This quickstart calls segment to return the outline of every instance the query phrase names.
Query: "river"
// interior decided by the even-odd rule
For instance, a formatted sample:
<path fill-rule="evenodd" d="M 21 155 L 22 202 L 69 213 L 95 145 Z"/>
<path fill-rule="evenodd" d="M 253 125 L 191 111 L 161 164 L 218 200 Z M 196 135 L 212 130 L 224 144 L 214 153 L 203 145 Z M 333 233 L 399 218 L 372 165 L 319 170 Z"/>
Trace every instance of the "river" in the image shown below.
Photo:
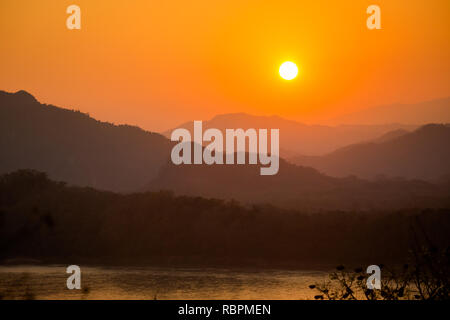
<path fill-rule="evenodd" d="M 66 266 L 58 265 L 43 266 L 39 265 L 22 265 L 20 266 L 0 266 L 0 295 L 7 299 L 158 299 L 288 299 L 312 299 L 317 292 L 308 288 L 310 284 L 320 283 L 328 279 L 328 272 L 309 270 L 277 270 L 273 269 L 265 270 L 206 268 L 171 268 L 149 267 L 81 267 L 81 290 L 68 290 L 65 282 L 70 275 L 66 273 Z"/>

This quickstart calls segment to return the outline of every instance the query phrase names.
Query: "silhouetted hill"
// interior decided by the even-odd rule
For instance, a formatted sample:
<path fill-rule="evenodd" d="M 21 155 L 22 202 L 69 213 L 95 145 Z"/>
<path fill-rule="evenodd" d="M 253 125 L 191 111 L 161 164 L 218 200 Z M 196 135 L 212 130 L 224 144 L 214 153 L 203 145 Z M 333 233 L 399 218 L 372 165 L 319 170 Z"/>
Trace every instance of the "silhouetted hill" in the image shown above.
<path fill-rule="evenodd" d="M 450 123 L 450 97 L 438 99 L 427 101 L 411 104 L 396 104 L 373 107 L 349 114 L 346 114 L 335 118 L 333 122 L 343 124 L 362 124 L 373 125 L 399 122 L 405 124 L 414 124 L 423 125 L 429 123 Z"/>
<path fill-rule="evenodd" d="M 284 207 L 315 211 L 320 210 L 359 210 L 440 207 L 450 204 L 450 189 L 448 185 L 437 185 L 419 181 L 383 180 L 371 182 L 354 177 L 342 178 L 335 178 L 324 175 L 314 169 L 294 165 L 280 159 L 280 166 L 278 174 L 271 176 L 260 176 L 259 165 L 181 165 L 177 166 L 170 163 L 163 168 L 155 180 L 151 182 L 146 190 L 154 191 L 163 190 L 173 190 L 176 194 L 238 200 L 250 203 L 268 203 Z"/>
<path fill-rule="evenodd" d="M 449 246 L 450 218 L 449 209 L 431 210 L 411 210 L 384 212 L 374 211 L 368 213 L 335 211 L 310 214 L 299 211 L 285 210 L 271 206 L 244 206 L 237 203 L 197 197 L 178 197 L 166 192 L 126 194 L 97 191 L 91 188 L 70 187 L 48 180 L 45 174 L 27 170 L 0 176 L 0 261 L 21 257 L 35 259 L 44 263 L 73 264 L 116 264 L 147 263 L 171 266 L 178 264 L 187 265 L 238 265 L 250 267 L 293 266 L 304 266 L 310 264 L 369 264 L 375 261 L 379 264 L 388 262 L 405 263 L 412 239 L 421 240 L 420 234 L 413 233 L 419 228 L 437 248 Z"/>
<path fill-rule="evenodd" d="M 313 167 L 327 175 L 338 176 L 354 175 L 367 178 L 372 178 L 382 175 L 390 177 L 403 177 L 415 179 L 435 180 L 450 173 L 450 125 L 443 125 L 432 124 L 421 127 L 410 133 L 399 132 L 396 137 L 383 137 L 373 142 L 351 145 L 324 156 L 314 157 L 297 157 L 289 160 L 300 165 Z"/>
<path fill-rule="evenodd" d="M 4 150 L 0 159 L 0 174 L 20 169 L 33 169 L 46 172 L 51 178 L 82 186 L 91 186 L 98 189 L 125 192 L 144 189 L 153 190 L 168 189 L 180 194 L 242 200 L 255 203 L 271 203 L 290 208 L 300 208 L 314 211 L 331 209 L 364 210 L 379 208 L 438 207 L 449 201 L 449 188 L 419 181 L 398 181 L 386 180 L 370 182 L 354 178 L 339 179 L 323 175 L 314 169 L 293 165 L 281 160 L 279 174 L 272 176 L 260 176 L 259 165 L 188 165 L 174 166 L 169 159 L 171 142 L 161 135 L 147 132 L 135 127 L 100 122 L 82 113 L 39 103 L 34 97 L 23 91 L 15 93 L 0 92 L 0 150 Z M 430 144 L 430 133 L 420 140 L 422 153 L 437 163 L 425 170 L 434 170 L 447 158 L 440 154 L 449 148 L 442 148 L 448 140 L 443 140 L 438 144 Z M 414 165 L 421 168 L 422 162 L 408 155 L 406 167 Z M 423 132 L 419 130 L 385 142 L 392 143 Z M 267 118 L 262 117 L 254 127 L 274 126 L 266 122 Z M 414 139 L 405 145 L 414 149 L 418 142 Z M 409 150 L 395 145 L 394 151 Z M 274 116 L 274 121 L 287 121 Z M 232 128 L 241 126 L 229 124 Z M 429 155 L 434 150 L 437 155 Z"/>
<path fill-rule="evenodd" d="M 289 120 L 276 116 L 255 116 L 243 113 L 217 115 L 209 121 L 203 121 L 204 131 L 208 128 L 216 128 L 224 132 L 228 128 L 240 128 L 244 129 L 253 128 L 257 129 L 268 128 L 280 129 L 280 152 L 282 157 L 287 158 L 297 155 L 319 155 L 327 153 L 344 146 L 355 143 L 374 139 L 390 131 L 400 129 L 412 130 L 417 127 L 413 125 L 390 124 L 386 125 L 367 126 L 363 125 L 339 126 L 334 127 L 318 125 L 306 125 L 295 121 Z M 178 127 L 189 129 L 192 134 L 193 126 L 193 121 L 181 125 Z M 172 130 L 162 133 L 169 138 Z"/>
<path fill-rule="evenodd" d="M 136 127 L 107 123 L 98 121 L 81 112 L 59 108 L 51 105 L 40 104 L 33 96 L 24 91 L 9 93 L 0 91 L 0 148 L 1 152 L 0 163 L 0 174 L 20 169 L 34 169 L 47 172 L 51 178 L 82 186 L 90 186 L 100 189 L 119 191 L 132 191 L 142 187 L 155 176 L 161 164 L 165 163 L 170 154 L 170 141 L 159 134 L 146 132 Z"/>
<path fill-rule="evenodd" d="M 396 130 L 390 131 L 384 134 L 373 141 L 371 142 L 381 143 L 389 141 L 397 138 L 409 133 L 409 131 L 401 129 Z"/>

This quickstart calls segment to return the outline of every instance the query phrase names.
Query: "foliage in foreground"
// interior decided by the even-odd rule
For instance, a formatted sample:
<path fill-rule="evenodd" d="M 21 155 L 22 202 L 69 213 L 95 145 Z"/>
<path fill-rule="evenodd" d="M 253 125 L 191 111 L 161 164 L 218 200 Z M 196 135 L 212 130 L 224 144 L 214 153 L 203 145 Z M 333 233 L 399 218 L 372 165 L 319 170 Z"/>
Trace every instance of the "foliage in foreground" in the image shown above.
<path fill-rule="evenodd" d="M 348 270 L 342 265 L 337 267 L 335 272 L 329 275 L 330 280 L 326 283 L 315 285 L 309 285 L 310 288 L 319 291 L 319 294 L 314 297 L 318 300 L 361 300 L 361 299 L 372 300 L 450 300 L 450 248 L 440 249 L 430 244 L 427 246 L 421 246 L 416 244 L 411 251 L 410 264 L 406 264 L 401 268 L 396 268 L 390 269 L 381 265 L 381 289 L 368 289 L 367 282 L 368 276 L 362 268 L 357 268 L 353 270 Z"/>

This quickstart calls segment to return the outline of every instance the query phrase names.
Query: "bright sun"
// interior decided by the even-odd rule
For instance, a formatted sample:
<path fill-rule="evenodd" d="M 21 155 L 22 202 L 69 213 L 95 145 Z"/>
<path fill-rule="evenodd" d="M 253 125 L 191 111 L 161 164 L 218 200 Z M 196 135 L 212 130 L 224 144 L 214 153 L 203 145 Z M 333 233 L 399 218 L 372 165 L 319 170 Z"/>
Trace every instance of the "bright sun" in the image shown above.
<path fill-rule="evenodd" d="M 294 79 L 297 75 L 298 73 L 298 69 L 296 64 L 292 62 L 288 61 L 282 64 L 279 69 L 279 73 L 282 78 L 286 80 L 290 80 Z"/>

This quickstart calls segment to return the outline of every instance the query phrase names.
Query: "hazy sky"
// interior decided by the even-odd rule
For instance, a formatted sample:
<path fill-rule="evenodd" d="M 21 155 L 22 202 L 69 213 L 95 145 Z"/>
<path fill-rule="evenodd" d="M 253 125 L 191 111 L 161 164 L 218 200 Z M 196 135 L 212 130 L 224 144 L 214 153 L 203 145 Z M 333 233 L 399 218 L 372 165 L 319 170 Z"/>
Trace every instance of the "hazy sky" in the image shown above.
<path fill-rule="evenodd" d="M 13 91 L 24 89 L 35 95 L 39 101 L 88 112 L 94 117 L 105 121 L 134 124 L 153 131 L 165 130 L 182 122 L 195 119 L 207 119 L 218 113 L 241 112 L 264 115 L 275 114 L 307 123 L 323 123 L 337 115 L 370 106 L 398 102 L 416 102 L 450 95 L 450 0 L 411 0 L 267 1 L 197 0 L 183 1 L 43 0 L 39 1 L 17 0 L 0 0 L 0 90 Z M 366 7 L 377 3 L 381 8 L 381 30 L 368 30 L 366 26 Z M 72 4 L 80 5 L 82 30 L 66 29 L 66 7 Z M 287 60 L 294 61 L 300 68 L 299 77 L 291 81 L 282 80 L 278 74 L 278 65 Z"/>

